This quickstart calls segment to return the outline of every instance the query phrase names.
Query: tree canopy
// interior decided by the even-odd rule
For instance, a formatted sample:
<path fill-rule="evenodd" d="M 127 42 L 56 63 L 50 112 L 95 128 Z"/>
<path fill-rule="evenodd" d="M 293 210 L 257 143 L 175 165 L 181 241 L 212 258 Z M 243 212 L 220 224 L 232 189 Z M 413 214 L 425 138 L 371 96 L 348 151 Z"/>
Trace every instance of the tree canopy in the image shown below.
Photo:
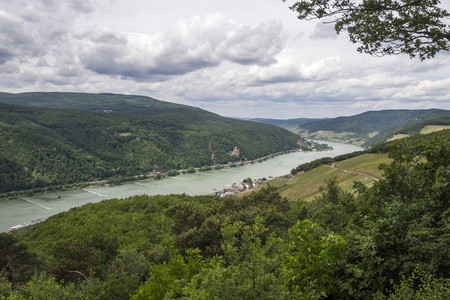
<path fill-rule="evenodd" d="M 359 44 L 358 51 L 370 54 L 374 56 L 381 56 L 393 54 L 408 54 L 411 58 L 428 59 L 433 57 L 442 50 L 448 51 L 450 44 L 450 26 L 447 21 L 450 16 L 448 11 L 440 7 L 441 1 L 437 0 L 365 0 L 361 1 L 353 0 L 305 0 L 296 2 L 289 8 L 298 13 L 298 18 L 302 20 L 325 19 L 327 23 L 334 23 L 337 34 L 347 31 L 351 42 Z"/>

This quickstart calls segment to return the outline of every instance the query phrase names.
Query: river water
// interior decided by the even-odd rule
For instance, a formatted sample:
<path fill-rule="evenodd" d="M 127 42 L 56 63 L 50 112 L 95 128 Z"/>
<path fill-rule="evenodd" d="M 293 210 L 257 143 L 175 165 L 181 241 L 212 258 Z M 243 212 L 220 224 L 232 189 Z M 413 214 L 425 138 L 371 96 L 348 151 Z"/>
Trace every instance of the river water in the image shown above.
<path fill-rule="evenodd" d="M 155 180 L 142 181 L 116 186 L 93 187 L 82 190 L 77 190 L 53 192 L 31 196 L 26 196 L 21 199 L 4 200 L 0 202 L 0 232 L 6 231 L 12 226 L 33 220 L 53 215 L 87 203 L 95 202 L 115 198 L 123 198 L 141 194 L 153 195 L 176 194 L 185 193 L 189 195 L 207 195 L 223 189 L 225 186 L 240 182 L 247 177 L 254 179 L 275 177 L 289 174 L 292 168 L 307 162 L 324 157 L 332 157 L 351 152 L 362 150 L 362 148 L 346 144 L 318 141 L 331 145 L 334 150 L 311 152 L 296 152 L 277 156 L 262 162 L 238 167 L 182 175 Z"/>

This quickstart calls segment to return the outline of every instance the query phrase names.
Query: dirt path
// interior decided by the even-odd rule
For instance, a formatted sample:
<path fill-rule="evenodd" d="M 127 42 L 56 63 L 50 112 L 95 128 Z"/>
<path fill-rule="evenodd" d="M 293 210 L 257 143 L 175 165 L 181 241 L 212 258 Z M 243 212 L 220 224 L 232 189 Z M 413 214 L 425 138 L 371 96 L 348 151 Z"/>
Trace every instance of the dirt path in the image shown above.
<path fill-rule="evenodd" d="M 382 178 L 382 177 L 372 174 L 366 171 L 349 170 L 336 166 L 335 163 L 332 163 L 332 165 L 325 165 L 327 166 L 334 169 L 342 170 L 345 172 L 357 174 L 369 176 L 370 177 L 377 181 L 381 180 Z"/>

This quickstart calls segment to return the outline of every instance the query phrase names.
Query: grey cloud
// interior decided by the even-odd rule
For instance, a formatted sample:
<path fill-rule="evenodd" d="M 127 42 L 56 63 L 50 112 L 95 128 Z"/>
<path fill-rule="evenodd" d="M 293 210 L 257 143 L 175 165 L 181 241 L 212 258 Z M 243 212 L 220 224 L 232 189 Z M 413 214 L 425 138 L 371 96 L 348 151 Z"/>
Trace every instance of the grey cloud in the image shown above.
<path fill-rule="evenodd" d="M 7 62 L 13 55 L 11 52 L 6 49 L 0 49 L 0 65 L 1 65 Z"/>
<path fill-rule="evenodd" d="M 274 56 L 282 50 L 287 37 L 279 22 L 264 23 L 257 26 L 251 26 L 239 24 L 220 15 L 202 16 L 177 23 L 174 27 L 154 36 L 131 34 L 115 34 L 103 32 L 75 35 L 84 46 L 79 58 L 88 69 L 97 73 L 123 76 L 143 80 L 157 81 L 170 79 L 172 75 L 183 75 L 201 69 L 218 66 L 224 61 L 228 61 L 244 65 L 268 65 L 276 61 Z"/>
<path fill-rule="evenodd" d="M 256 78 L 258 79 L 254 82 L 255 84 L 256 85 L 262 85 L 271 84 L 282 83 L 297 82 L 303 79 L 301 77 L 299 74 L 286 74 L 284 75 L 276 75 L 269 78 Z"/>
<path fill-rule="evenodd" d="M 3 53 L 2 58 L 3 63 L 10 59 L 14 58 L 15 56 L 26 55 L 35 55 L 41 52 L 35 44 L 35 40 L 31 34 L 27 32 L 28 28 L 18 19 L 11 15 L 7 13 L 3 12 L 0 16 L 0 43 L 4 48 L 1 52 Z M 5 49 L 6 46 L 9 49 Z"/>
<path fill-rule="evenodd" d="M 80 58 L 88 69 L 100 74 L 115 74 L 119 73 L 120 65 L 116 61 L 116 57 L 121 57 L 125 51 L 125 47 L 117 46 L 110 44 L 104 45 L 98 45 L 93 49 L 81 55 Z"/>
<path fill-rule="evenodd" d="M 127 39 L 124 35 L 119 33 L 115 33 L 106 29 L 100 29 L 102 30 L 94 29 L 85 29 L 83 30 L 72 31 L 72 36 L 80 41 L 84 41 L 91 42 L 97 44 L 109 44 L 118 45 L 127 43 Z"/>
<path fill-rule="evenodd" d="M 338 36 L 333 25 L 334 24 L 325 24 L 322 22 L 320 22 L 315 25 L 314 30 L 309 36 L 310 39 L 336 39 Z"/>
<path fill-rule="evenodd" d="M 252 85 L 255 86 L 261 86 L 269 84 L 287 83 L 296 82 L 300 81 L 305 80 L 301 74 L 298 69 L 294 68 L 291 66 L 278 66 L 274 68 L 264 69 L 257 74 L 253 80 Z"/>
<path fill-rule="evenodd" d="M 256 65 L 268 65 L 276 62 L 275 57 L 273 57 L 283 49 L 287 36 L 283 31 L 281 22 L 272 21 L 274 22 L 265 23 L 252 27 L 247 25 L 239 26 L 236 30 L 229 33 L 229 37 L 219 45 L 217 51 L 220 56 L 234 62 L 245 65 L 255 64 Z"/>
<path fill-rule="evenodd" d="M 70 3 L 70 7 L 74 10 L 85 14 L 93 12 L 94 10 L 93 4 L 88 0 L 73 0 L 68 3 Z"/>
<path fill-rule="evenodd" d="M 62 43 L 66 43 L 73 22 L 80 13 L 86 13 L 92 11 L 92 7 L 89 1 L 73 0 L 66 1 L 38 0 L 34 1 L 17 0 L 13 1 L 2 1 L 2 6 L 0 9 L 0 44 L 8 47 L 8 51 L 9 55 L 1 57 L 3 62 L 16 58 L 23 61 L 42 56 L 48 53 L 58 53 L 58 48 Z"/>
<path fill-rule="evenodd" d="M 284 60 L 283 63 L 257 69 L 254 75 L 252 82 L 252 86 L 260 86 L 268 84 L 288 83 L 299 82 L 311 82 L 315 81 L 320 82 L 335 77 L 341 70 L 341 61 L 336 57 L 328 57 L 318 61 L 316 61 L 308 65 L 302 64 L 297 65 L 290 63 L 292 59 L 281 57 L 279 58 Z"/>

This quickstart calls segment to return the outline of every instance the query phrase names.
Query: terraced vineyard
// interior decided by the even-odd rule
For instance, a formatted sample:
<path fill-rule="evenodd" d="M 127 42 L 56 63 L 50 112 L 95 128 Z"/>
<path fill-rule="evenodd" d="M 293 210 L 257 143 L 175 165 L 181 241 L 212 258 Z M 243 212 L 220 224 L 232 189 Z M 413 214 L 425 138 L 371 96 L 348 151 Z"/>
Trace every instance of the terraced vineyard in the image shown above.
<path fill-rule="evenodd" d="M 336 177 L 340 187 L 347 191 L 353 189 L 353 182 L 358 181 L 368 185 L 382 177 L 382 173 L 378 168 L 379 164 L 391 162 L 387 154 L 365 154 L 329 165 L 323 165 L 306 172 L 299 174 L 293 178 L 290 176 L 281 177 L 271 180 L 268 184 L 277 187 L 281 195 L 291 201 L 301 199 L 309 201 L 320 194 L 320 187 L 324 185 L 325 180 L 332 177 Z M 267 184 L 263 184 L 255 189 L 260 189 Z"/>

